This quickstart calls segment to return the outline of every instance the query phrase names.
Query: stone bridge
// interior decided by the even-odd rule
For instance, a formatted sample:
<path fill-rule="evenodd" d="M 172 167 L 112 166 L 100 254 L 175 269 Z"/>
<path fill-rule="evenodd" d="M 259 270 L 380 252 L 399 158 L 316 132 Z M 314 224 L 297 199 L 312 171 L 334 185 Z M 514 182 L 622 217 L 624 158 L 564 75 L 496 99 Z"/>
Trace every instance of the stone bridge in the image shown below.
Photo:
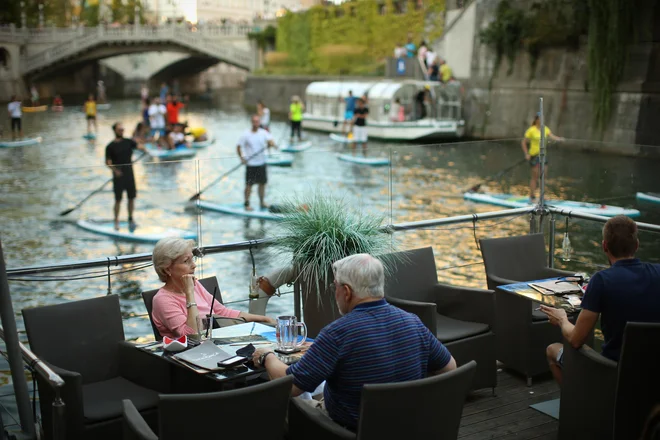
<path fill-rule="evenodd" d="M 17 46 L 21 48 L 15 72 L 22 77 L 34 80 L 69 66 L 120 55 L 142 52 L 159 51 L 182 52 L 199 59 L 207 59 L 209 63 L 222 62 L 247 70 L 255 69 L 259 53 L 246 36 L 251 30 L 251 26 L 227 26 L 207 27 L 199 29 L 178 25 L 173 25 L 154 27 L 137 25 L 118 28 L 105 27 L 89 28 L 66 28 L 28 29 L 9 27 L 0 28 L 0 45 Z"/>

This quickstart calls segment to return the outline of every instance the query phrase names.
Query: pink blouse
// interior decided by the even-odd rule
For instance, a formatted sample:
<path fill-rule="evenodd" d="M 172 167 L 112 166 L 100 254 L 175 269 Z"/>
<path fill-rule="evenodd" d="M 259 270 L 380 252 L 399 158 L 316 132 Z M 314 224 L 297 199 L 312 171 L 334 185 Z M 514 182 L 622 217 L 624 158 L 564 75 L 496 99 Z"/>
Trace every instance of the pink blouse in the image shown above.
<path fill-rule="evenodd" d="M 161 335 L 175 338 L 184 335 L 196 334 L 197 330 L 192 328 L 186 324 L 188 313 L 186 306 L 186 299 L 185 295 L 177 294 L 162 287 L 153 298 L 152 318 L 154 323 Z M 196 280 L 194 287 L 194 295 L 198 310 L 199 316 L 203 318 L 210 313 L 210 308 L 212 300 L 212 295 Z M 239 317 L 241 312 L 227 308 L 216 299 L 213 309 L 214 314 L 226 317 L 235 318 Z"/>

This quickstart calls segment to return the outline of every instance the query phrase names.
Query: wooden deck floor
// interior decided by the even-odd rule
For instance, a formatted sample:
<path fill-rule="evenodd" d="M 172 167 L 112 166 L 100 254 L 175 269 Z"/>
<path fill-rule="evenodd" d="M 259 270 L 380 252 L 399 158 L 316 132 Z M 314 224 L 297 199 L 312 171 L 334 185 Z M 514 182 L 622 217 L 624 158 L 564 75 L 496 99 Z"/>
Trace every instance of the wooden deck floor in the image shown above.
<path fill-rule="evenodd" d="M 465 405 L 459 433 L 459 440 L 470 440 L 497 439 L 504 440 L 528 440 L 533 439 L 544 440 L 557 439 L 558 421 L 529 407 L 529 405 L 559 398 L 559 388 L 550 375 L 536 378 L 531 387 L 527 387 L 525 378 L 498 368 L 498 384 L 495 397 L 489 388 L 472 393 Z"/>

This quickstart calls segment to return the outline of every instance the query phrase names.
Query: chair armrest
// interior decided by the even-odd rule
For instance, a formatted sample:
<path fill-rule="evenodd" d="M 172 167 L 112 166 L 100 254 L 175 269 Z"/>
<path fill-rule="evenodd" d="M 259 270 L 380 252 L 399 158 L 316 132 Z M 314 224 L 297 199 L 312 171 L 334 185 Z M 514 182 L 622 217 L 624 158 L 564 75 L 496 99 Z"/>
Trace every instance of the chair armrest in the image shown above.
<path fill-rule="evenodd" d="M 64 417 L 64 421 L 67 438 L 79 438 L 83 434 L 85 420 L 84 415 L 84 406 L 82 389 L 83 385 L 83 378 L 81 374 L 58 367 L 50 363 L 44 361 L 44 363 L 63 379 L 65 383 L 59 390 L 59 394 L 65 404 Z M 45 379 L 37 374 L 37 380 L 39 388 L 39 397 L 43 426 L 47 439 L 52 432 L 53 426 L 53 412 L 52 405 L 56 396 L 56 392 Z"/>
<path fill-rule="evenodd" d="M 546 267 L 543 271 L 541 277 L 547 278 L 560 277 L 573 276 L 577 272 L 573 271 L 569 271 Z"/>
<path fill-rule="evenodd" d="M 586 426 L 600 426 L 607 427 L 602 423 L 610 423 L 609 428 L 605 430 L 611 432 L 614 413 L 614 407 L 617 376 L 617 363 L 604 357 L 587 346 L 575 349 L 565 340 L 564 347 L 560 409 L 560 418 L 561 430 L 582 429 Z"/>
<path fill-rule="evenodd" d="M 436 319 L 437 307 L 435 303 L 421 302 L 406 300 L 388 296 L 386 296 L 386 300 L 392 305 L 417 316 L 428 329 L 435 335 L 437 330 Z"/>
<path fill-rule="evenodd" d="M 130 400 L 126 399 L 122 401 L 123 413 L 123 420 L 122 424 L 123 428 L 123 440 L 158 440 L 158 438 L 143 418 Z"/>
<path fill-rule="evenodd" d="M 442 283 L 438 283 L 434 288 L 434 294 L 437 307 L 437 313 L 458 320 L 475 322 L 487 324 L 493 328 L 495 316 L 495 299 L 494 292 L 490 290 L 457 286 Z"/>
<path fill-rule="evenodd" d="M 291 398 L 289 404 L 288 422 L 289 428 L 289 440 L 305 440 L 309 439 L 320 440 L 356 440 L 356 434 L 341 426 L 335 422 L 323 412 L 298 398 Z"/>
<path fill-rule="evenodd" d="M 137 348 L 133 343 L 126 341 L 120 341 L 118 345 L 119 369 L 120 376 L 134 383 L 161 393 L 169 393 L 171 381 L 170 375 L 171 367 L 170 363 L 160 357 Z"/>

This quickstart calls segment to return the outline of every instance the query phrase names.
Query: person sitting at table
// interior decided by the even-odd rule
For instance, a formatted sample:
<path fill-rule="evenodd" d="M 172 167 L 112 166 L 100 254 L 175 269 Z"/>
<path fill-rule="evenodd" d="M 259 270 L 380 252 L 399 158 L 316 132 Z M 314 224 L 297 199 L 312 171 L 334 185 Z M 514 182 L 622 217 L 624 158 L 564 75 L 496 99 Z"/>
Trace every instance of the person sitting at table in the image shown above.
<path fill-rule="evenodd" d="M 153 251 L 153 265 L 158 276 L 165 284 L 156 294 L 153 299 L 152 319 L 161 335 L 175 338 L 184 335 L 198 335 L 198 316 L 206 317 L 210 312 L 212 296 L 193 275 L 196 267 L 193 254 L 193 241 L 172 237 L 167 237 L 158 241 Z M 213 314 L 231 318 L 243 318 L 247 321 L 270 323 L 274 324 L 275 320 L 265 316 L 251 314 L 227 308 L 216 300 L 213 306 Z"/>
<path fill-rule="evenodd" d="M 619 215 L 608 220 L 603 227 L 602 249 L 606 255 L 611 267 L 594 274 L 589 283 L 581 304 L 581 310 L 575 325 L 569 322 L 565 310 L 541 305 L 541 309 L 548 317 L 551 323 L 560 327 L 564 338 L 576 349 L 582 346 L 591 333 L 600 315 L 603 336 L 602 355 L 618 363 L 626 322 L 660 322 L 660 264 L 645 263 L 634 257 L 639 245 L 637 224 L 627 216 Z M 546 352 L 552 373 L 556 381 L 561 384 L 562 376 L 563 347 L 561 343 L 554 343 L 547 347 Z"/>
<path fill-rule="evenodd" d="M 293 375 L 292 396 L 298 396 L 305 391 L 312 393 L 322 382 L 326 381 L 322 400 L 309 400 L 339 424 L 353 430 L 357 428 L 362 388 L 364 384 L 401 382 L 424 378 L 429 374 L 437 374 L 456 369 L 456 362 L 448 351 L 416 316 L 388 304 L 384 298 L 384 271 L 381 262 L 369 254 L 356 254 L 333 263 L 335 298 L 342 317 L 323 328 L 314 342 L 298 362 L 289 367 L 278 359 L 270 349 L 257 349 L 252 357 L 256 367 L 263 366 L 272 379 Z"/>

